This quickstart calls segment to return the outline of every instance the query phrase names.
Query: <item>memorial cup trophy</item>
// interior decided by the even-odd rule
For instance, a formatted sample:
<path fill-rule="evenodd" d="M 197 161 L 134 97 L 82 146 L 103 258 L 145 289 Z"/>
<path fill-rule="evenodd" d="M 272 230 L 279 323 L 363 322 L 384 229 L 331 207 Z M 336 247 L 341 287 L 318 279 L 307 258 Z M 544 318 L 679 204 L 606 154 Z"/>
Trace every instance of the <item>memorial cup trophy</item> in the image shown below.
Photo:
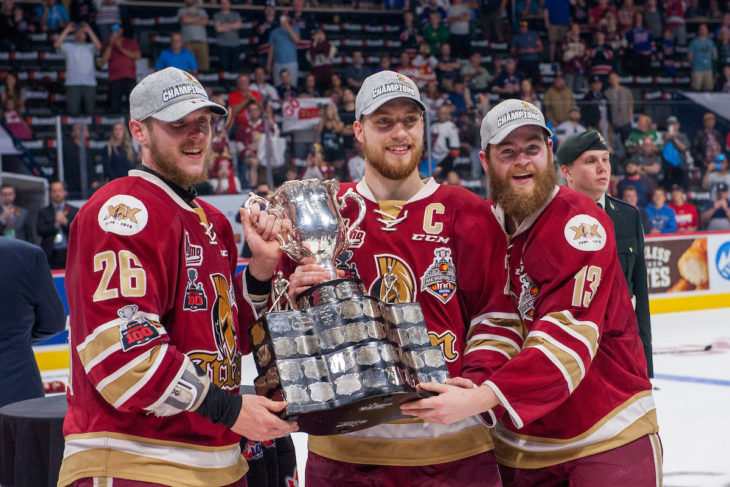
<path fill-rule="evenodd" d="M 289 402 L 281 416 L 298 422 L 300 431 L 318 435 L 345 433 L 401 418 L 400 404 L 419 398 L 418 382 L 444 382 L 448 376 L 445 360 L 439 347 L 431 344 L 419 303 L 386 303 L 368 295 L 363 282 L 357 279 L 336 279 L 336 257 L 349 246 L 349 234 L 365 217 L 365 204 L 361 196 L 350 189 L 338 198 L 339 183 L 332 181 L 310 180 L 285 182 L 274 194 L 265 199 L 254 195 L 250 196 L 245 205 L 260 204 L 268 211 L 289 218 L 293 228 L 288 235 L 280 236 L 281 247 L 296 263 L 309 256 L 329 271 L 333 278 L 310 288 L 296 298 L 296 305 L 288 298 L 288 283 L 279 273 L 273 284 L 273 303 L 270 310 L 258 319 L 249 331 L 258 375 L 254 383 L 257 394 Z M 359 216 L 348 227 L 339 214 L 350 199 L 359 206 Z"/>

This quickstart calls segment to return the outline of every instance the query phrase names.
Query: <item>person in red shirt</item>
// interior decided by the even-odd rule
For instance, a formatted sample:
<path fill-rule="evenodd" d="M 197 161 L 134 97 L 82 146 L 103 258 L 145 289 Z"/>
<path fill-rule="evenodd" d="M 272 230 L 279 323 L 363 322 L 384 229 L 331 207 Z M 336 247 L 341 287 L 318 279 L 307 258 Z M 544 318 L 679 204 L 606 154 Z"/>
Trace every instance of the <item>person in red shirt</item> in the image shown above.
<path fill-rule="evenodd" d="M 234 121 L 240 127 L 244 125 L 247 121 L 247 108 L 251 102 L 255 102 L 261 108 L 263 103 L 260 93 L 250 89 L 250 77 L 249 73 L 240 73 L 237 78 L 237 89 L 229 94 L 228 99 L 228 108 L 231 115 L 229 119 L 229 124 L 232 125 Z"/>
<path fill-rule="evenodd" d="M 250 103 L 247 109 L 241 111 L 249 113 L 243 123 L 238 125 L 235 138 L 237 147 L 246 166 L 248 166 L 248 186 L 253 187 L 257 186 L 259 167 L 261 163 L 259 156 L 259 145 L 262 137 L 266 132 L 266 122 L 262 116 L 262 111 L 258 103 Z M 269 132 L 272 137 L 278 135 L 278 128 L 273 117 L 273 112 L 269 110 L 268 117 Z"/>
<path fill-rule="evenodd" d="M 676 215 L 677 228 L 677 232 L 692 232 L 697 231 L 699 223 L 698 213 L 696 207 L 692 204 L 686 201 L 684 189 L 680 185 L 674 184 L 671 188 L 671 200 L 667 205 L 674 210 Z"/>
<path fill-rule="evenodd" d="M 141 58 L 140 47 L 135 39 L 124 36 L 124 27 L 118 24 L 112 24 L 109 44 L 103 47 L 102 61 L 108 64 L 108 73 L 110 104 L 110 109 L 113 114 L 125 113 L 128 111 L 129 95 L 136 83 L 136 60 Z"/>

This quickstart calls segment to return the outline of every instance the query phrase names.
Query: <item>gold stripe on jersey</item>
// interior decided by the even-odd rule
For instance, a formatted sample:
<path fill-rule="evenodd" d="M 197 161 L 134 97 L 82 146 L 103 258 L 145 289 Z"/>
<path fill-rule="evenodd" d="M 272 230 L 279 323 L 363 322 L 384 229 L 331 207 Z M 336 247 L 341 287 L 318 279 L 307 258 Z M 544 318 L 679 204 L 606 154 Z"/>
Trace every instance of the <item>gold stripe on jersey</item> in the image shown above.
<path fill-rule="evenodd" d="M 500 353 L 508 359 L 519 353 L 520 347 L 515 341 L 499 335 L 480 333 L 472 337 L 467 341 L 464 354 L 466 354 L 477 351 L 490 350 Z"/>
<path fill-rule="evenodd" d="M 389 215 L 394 219 L 396 219 L 402 210 L 403 206 L 408 202 L 404 200 L 378 200 L 377 202 L 381 211 Z"/>
<path fill-rule="evenodd" d="M 470 327 L 467 333 L 467 341 L 477 330 L 481 331 L 485 327 L 503 330 L 510 332 L 521 338 L 525 337 L 526 331 L 524 324 L 517 314 L 505 313 L 489 313 L 477 317 L 471 320 Z"/>
<path fill-rule="evenodd" d="M 212 485 L 228 485 L 240 479 L 249 469 L 237 444 L 223 447 L 205 447 L 174 442 L 169 442 L 113 433 L 72 435 L 66 436 L 66 448 L 59 476 L 59 486 L 66 486 L 81 478 L 92 477 L 112 477 L 157 483 L 179 487 L 208 487 Z"/>
<path fill-rule="evenodd" d="M 658 429 L 655 407 L 651 391 L 644 391 L 633 396 L 608 414 L 587 431 L 572 438 L 562 439 L 522 435 L 509 430 L 501 423 L 493 430 L 495 446 L 495 454 L 499 463 L 516 468 L 542 468 L 610 450 L 624 445 L 644 436 L 656 433 Z"/>
<path fill-rule="evenodd" d="M 586 370 L 583 361 L 575 351 L 563 344 L 547 333 L 540 331 L 533 331 L 528 336 L 524 344 L 524 348 L 534 348 L 540 350 L 561 372 L 565 378 L 570 392 L 574 390 L 585 376 Z"/>
<path fill-rule="evenodd" d="M 96 387 L 97 391 L 103 396 L 105 400 L 116 407 L 118 403 L 121 406 L 120 399 L 128 395 L 130 390 L 141 388 L 147 381 L 146 379 L 157 370 L 163 349 L 167 350 L 167 344 L 162 344 L 164 345 L 155 347 L 138 356 L 131 360 L 99 382 Z"/>
<path fill-rule="evenodd" d="M 324 457 L 344 462 L 360 464 L 396 466 L 422 466 L 455 461 L 492 450 L 494 445 L 488 427 L 479 425 L 468 429 L 444 436 L 414 439 L 374 438 L 365 438 L 346 435 L 318 436 L 309 435 L 308 450 Z M 420 423 L 413 427 L 424 427 Z"/>
<path fill-rule="evenodd" d="M 580 341 L 586 346 L 591 358 L 593 358 L 597 350 L 597 345 L 600 335 L 597 325 L 593 322 L 589 321 L 583 321 L 575 319 L 569 311 L 565 310 L 563 311 L 550 313 L 540 318 L 544 321 L 547 321 L 556 325 L 567 334 Z"/>
<path fill-rule="evenodd" d="M 651 444 L 654 456 L 654 460 L 656 476 L 656 486 L 661 487 L 663 484 L 663 452 L 659 438 L 658 434 L 651 434 L 650 437 Z"/>

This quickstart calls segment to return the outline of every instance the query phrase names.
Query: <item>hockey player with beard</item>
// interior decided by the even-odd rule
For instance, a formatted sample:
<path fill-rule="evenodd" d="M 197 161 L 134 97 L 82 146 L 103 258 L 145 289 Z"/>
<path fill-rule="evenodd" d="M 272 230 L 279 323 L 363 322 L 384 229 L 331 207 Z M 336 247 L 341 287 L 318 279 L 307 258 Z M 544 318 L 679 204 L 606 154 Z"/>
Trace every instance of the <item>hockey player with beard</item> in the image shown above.
<path fill-rule="evenodd" d="M 549 132 L 541 112 L 534 105 L 518 100 L 508 100 L 494 107 L 483 120 L 481 162 L 488 174 L 494 203 L 488 214 L 500 224 L 509 242 L 506 254 L 510 291 L 523 323 L 514 329 L 514 356 L 490 376 L 451 379 L 448 384 L 422 384 L 424 388 L 440 395 L 403 405 L 401 410 L 426 420 L 448 425 L 478 413 L 491 412 L 500 420 L 492 433 L 502 481 L 505 486 L 541 485 L 600 486 L 628 485 L 641 487 L 661 485 L 661 453 L 655 407 L 628 289 L 618 261 L 612 221 L 590 198 L 566 188 L 557 188 Z"/>
<path fill-rule="evenodd" d="M 451 376 L 490 374 L 491 368 L 506 361 L 512 339 L 503 335 L 518 324 L 518 317 L 505 290 L 504 238 L 485 201 L 460 187 L 440 185 L 432 179 L 421 180 L 417 169 L 423 147 L 423 113 L 425 109 L 414 81 L 400 74 L 387 70 L 366 78 L 356 100 L 355 138 L 363 144 L 366 166 L 362 182 L 341 185 L 340 195 L 352 187 L 365 199 L 366 217 L 351 236 L 356 242 L 337 259 L 345 275 L 363 280 L 370 294 L 386 302 L 420 302 L 433 345 L 441 345 Z M 410 485 L 455 486 L 501 486 L 488 427 L 478 413 L 446 426 L 424 423 L 414 418 L 376 426 L 348 434 L 310 438 L 305 484 L 321 486 L 401 486 Z M 290 292 L 292 299 L 310 286 L 334 277 L 315 264 L 299 265 L 290 277 Z M 350 222 L 357 216 L 355 205 L 348 205 L 341 216 Z M 495 335 L 494 346 L 484 347 L 486 335 Z M 479 325 L 482 334 L 471 333 Z"/>

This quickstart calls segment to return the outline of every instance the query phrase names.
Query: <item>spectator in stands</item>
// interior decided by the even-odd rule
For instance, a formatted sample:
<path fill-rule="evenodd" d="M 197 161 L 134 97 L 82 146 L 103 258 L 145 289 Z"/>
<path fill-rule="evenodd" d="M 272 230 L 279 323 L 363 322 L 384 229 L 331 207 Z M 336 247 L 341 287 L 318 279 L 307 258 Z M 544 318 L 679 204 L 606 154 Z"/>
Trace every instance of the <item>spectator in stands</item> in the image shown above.
<path fill-rule="evenodd" d="M 721 93 L 730 94 L 730 65 L 724 65 L 715 86 L 715 91 Z"/>
<path fill-rule="evenodd" d="M 70 21 L 78 23 L 86 22 L 87 24 L 94 25 L 96 24 L 96 6 L 93 0 L 70 0 L 69 5 L 69 13 Z"/>
<path fill-rule="evenodd" d="M 344 181 L 343 154 L 342 150 L 343 144 L 343 138 L 342 133 L 344 125 L 338 114 L 334 104 L 326 104 L 323 110 L 323 114 L 317 127 L 318 141 L 322 146 L 324 151 L 324 159 L 331 162 L 341 179 Z"/>
<path fill-rule="evenodd" d="M 450 170 L 446 175 L 442 184 L 450 185 L 455 186 L 462 186 L 462 180 L 458 172 L 454 170 Z"/>
<path fill-rule="evenodd" d="M 543 106 L 534 89 L 532 83 L 529 79 L 523 79 L 520 85 L 520 91 L 519 98 L 522 100 L 532 104 L 537 108 L 542 111 Z"/>
<path fill-rule="evenodd" d="M 267 62 L 267 72 L 271 75 L 273 75 L 274 85 L 278 87 L 281 83 L 281 79 L 280 74 L 282 70 L 286 69 L 295 85 L 298 80 L 299 70 L 297 55 L 296 44 L 301 41 L 299 27 L 291 25 L 289 15 L 283 14 L 280 18 L 280 25 L 272 30 L 269 36 L 268 42 L 270 46 Z"/>
<path fill-rule="evenodd" d="M 449 43 L 442 44 L 440 49 L 441 55 L 438 60 L 437 69 L 437 77 L 443 90 L 450 93 L 453 89 L 453 85 L 458 76 L 462 66 L 461 62 L 452 56 L 452 51 Z"/>
<path fill-rule="evenodd" d="M 691 88 L 695 91 L 712 91 L 714 87 L 714 81 L 712 67 L 713 61 L 717 59 L 717 50 L 713 42 L 708 37 L 708 29 L 707 24 L 701 23 L 698 29 L 697 36 L 690 43 L 688 49 L 687 58 L 691 65 Z"/>
<path fill-rule="evenodd" d="M 254 71 L 254 83 L 250 85 L 250 89 L 252 92 L 256 92 L 260 95 L 262 103 L 266 106 L 271 105 L 273 108 L 278 110 L 280 107 L 280 100 L 278 92 L 271 84 L 267 82 L 266 73 L 265 69 L 262 67 L 257 67 Z"/>
<path fill-rule="evenodd" d="M 209 54 L 206 28 L 209 22 L 209 17 L 205 10 L 199 7 L 199 0 L 185 0 L 185 7 L 178 9 L 178 16 L 180 20 L 183 44 L 186 49 L 193 53 L 199 69 L 203 71 L 209 71 Z"/>
<path fill-rule="evenodd" d="M 299 91 L 297 87 L 293 84 L 291 75 L 287 69 L 282 69 L 279 74 L 280 84 L 276 86 L 277 91 L 282 102 L 292 98 L 298 97 Z"/>
<path fill-rule="evenodd" d="M 399 73 L 412 79 L 416 80 L 420 74 L 420 70 L 415 66 L 411 63 L 411 58 L 407 51 L 402 51 L 400 55 L 400 65 L 395 68 L 395 71 Z"/>
<path fill-rule="evenodd" d="M 239 130 L 246 124 L 247 116 L 247 109 L 250 104 L 255 104 L 262 105 L 262 100 L 261 95 L 257 92 L 252 90 L 250 86 L 250 79 L 248 73 L 240 73 L 236 80 L 237 86 L 236 90 L 230 93 L 228 97 L 229 121 L 229 128 L 231 132 L 235 134 Z M 234 122 L 236 126 L 233 127 Z"/>
<path fill-rule="evenodd" d="M 241 183 L 239 179 L 235 174 L 232 168 L 232 163 L 229 159 L 223 158 L 218 161 L 217 166 L 216 177 L 209 180 L 214 194 L 240 194 L 242 191 Z"/>
<path fill-rule="evenodd" d="M 162 51 L 156 62 L 155 67 L 158 71 L 168 67 L 175 67 L 188 72 L 197 78 L 198 68 L 198 64 L 192 52 L 183 47 L 183 39 L 181 33 L 177 32 L 173 32 L 170 37 L 170 47 Z"/>
<path fill-rule="evenodd" d="M 569 29 L 570 19 L 570 4 L 569 0 L 545 0 L 544 5 L 544 25 L 548 32 L 549 52 L 549 59 L 551 63 L 555 62 L 558 44 L 562 41 Z M 506 0 L 502 0 L 503 6 L 506 5 Z"/>
<path fill-rule="evenodd" d="M 540 58 L 543 48 L 542 42 L 536 32 L 528 28 L 528 23 L 525 19 L 519 22 L 519 31 L 512 39 L 510 44 L 511 50 L 511 55 L 518 60 L 517 69 L 523 73 L 530 79 L 533 85 L 537 86 L 540 81 L 540 72 L 539 68 Z"/>
<path fill-rule="evenodd" d="M 129 170 L 133 169 L 137 161 L 138 157 L 133 145 L 131 134 L 124 124 L 120 123 L 115 123 L 112 127 L 111 134 L 103 154 L 104 180 L 109 181 L 118 178 L 127 176 Z"/>
<path fill-rule="evenodd" d="M 450 5 L 447 9 L 448 20 L 450 36 L 449 37 L 449 42 L 458 56 L 464 56 L 471 51 L 470 38 L 470 34 L 471 4 L 466 3 L 462 0 L 451 0 Z"/>
<path fill-rule="evenodd" d="M 458 130 L 456 126 L 451 120 L 451 110 L 449 106 L 443 105 L 438 108 L 437 113 L 437 121 L 431 125 L 432 149 L 432 155 L 437 166 L 434 175 L 443 177 L 452 169 L 454 160 L 458 155 L 460 144 Z"/>
<path fill-rule="evenodd" d="M 673 210 L 666 204 L 667 198 L 666 190 L 662 187 L 656 187 L 652 196 L 652 204 L 648 205 L 646 209 L 647 215 L 649 219 L 649 229 L 647 233 L 652 234 L 661 234 L 674 233 L 677 231 L 676 216 Z"/>
<path fill-rule="evenodd" d="M 416 77 L 412 78 L 421 90 L 429 82 L 438 80 L 437 79 L 435 70 L 438 64 L 437 60 L 433 55 L 429 44 L 425 42 L 419 45 L 419 46 L 417 55 L 413 58 L 411 64 L 419 70 Z"/>
<path fill-rule="evenodd" d="M 304 82 L 302 88 L 299 93 L 298 98 L 317 98 L 321 96 L 319 91 L 316 86 L 316 81 L 314 75 L 309 72 L 305 77 Z"/>
<path fill-rule="evenodd" d="M 723 154 L 718 155 L 713 163 L 707 165 L 706 170 L 701 182 L 702 188 L 710 192 L 711 199 L 714 199 L 717 191 L 717 187 L 721 184 L 725 184 L 730 185 L 730 174 L 728 171 L 728 162 L 726 156 Z"/>
<path fill-rule="evenodd" d="M 598 76 L 601 81 L 605 81 L 610 73 L 615 70 L 616 64 L 616 53 L 611 45 L 606 40 L 606 35 L 602 30 L 595 33 L 595 44 L 588 52 L 588 57 L 589 61 L 591 78 Z"/>
<path fill-rule="evenodd" d="M 662 172 L 664 176 L 664 186 L 677 185 L 686 188 L 689 182 L 688 177 L 689 167 L 687 161 L 687 155 L 690 148 L 690 141 L 686 134 L 680 131 L 680 124 L 676 116 L 671 116 L 667 118 L 667 130 L 664 135 L 664 146 L 662 152 Z"/>
<path fill-rule="evenodd" d="M 263 17 L 258 19 L 255 29 L 257 36 L 257 40 L 259 44 L 259 57 L 258 59 L 259 65 L 266 66 L 268 59 L 268 53 L 271 47 L 269 44 L 270 34 L 277 25 L 276 16 L 275 3 L 267 1 L 263 13 Z M 269 77 L 272 73 L 268 70 Z"/>
<path fill-rule="evenodd" d="M 315 142 L 307 155 L 306 162 L 306 167 L 302 174 L 301 179 L 315 179 L 326 180 L 334 177 L 334 169 L 330 163 L 325 160 L 323 148 L 320 144 Z"/>
<path fill-rule="evenodd" d="M 631 122 L 633 118 L 634 104 L 634 98 L 629 89 L 621 85 L 619 76 L 615 71 L 608 76 L 609 87 L 604 92 L 610 108 L 610 119 L 613 127 L 624 139 L 628 137 L 632 129 Z"/>
<path fill-rule="evenodd" d="M 359 141 L 355 140 L 354 146 L 355 152 L 347 161 L 348 180 L 352 182 L 358 182 L 363 178 L 366 165 L 366 162 L 363 156 L 363 144 Z"/>
<path fill-rule="evenodd" d="M 569 118 L 565 121 L 557 125 L 555 132 L 559 143 L 569 136 L 576 134 L 585 132 L 587 130 L 581 123 L 581 114 L 580 109 L 576 106 L 575 106 L 569 110 Z"/>
<path fill-rule="evenodd" d="M 621 8 L 618 10 L 617 15 L 618 24 L 621 31 L 627 32 L 633 27 L 634 17 L 635 12 L 643 12 L 643 9 L 640 5 L 639 7 L 635 6 L 633 0 L 624 0 Z"/>
<path fill-rule="evenodd" d="M 85 163 L 86 167 L 85 176 L 85 184 L 82 180 L 82 166 L 81 155 L 82 147 L 88 147 L 89 139 L 89 127 L 85 124 L 75 123 L 72 127 L 70 137 L 64 136 L 63 143 L 63 156 L 64 178 L 66 184 L 66 188 L 73 199 L 79 199 L 87 197 L 89 189 L 94 189 L 99 186 L 103 177 L 103 168 L 98 174 L 94 163 L 87 150 Z"/>
<path fill-rule="evenodd" d="M 717 191 L 712 201 L 708 202 L 703 209 L 701 216 L 701 222 L 706 225 L 706 230 L 730 230 L 730 202 L 728 189 L 729 187 L 727 183 L 720 183 L 717 187 Z"/>
<path fill-rule="evenodd" d="M 25 113 L 25 99 L 27 95 L 27 90 L 23 87 L 22 83 L 19 79 L 17 73 L 10 71 L 5 74 L 5 78 L 0 86 L 0 103 L 4 103 L 7 98 L 14 98 L 16 102 L 16 110 L 20 113 Z"/>
<path fill-rule="evenodd" d="M 463 66 L 460 71 L 460 75 L 465 81 L 469 89 L 474 93 L 486 91 L 488 85 L 492 78 L 489 72 L 482 64 L 482 57 L 480 51 L 475 51 L 470 54 L 469 63 Z"/>
<path fill-rule="evenodd" d="M 379 63 L 378 67 L 373 71 L 378 72 L 392 70 L 392 63 L 390 55 L 387 53 L 381 53 L 379 57 Z"/>
<path fill-rule="evenodd" d="M 545 113 L 546 117 L 552 124 L 556 126 L 569 118 L 569 110 L 576 105 L 575 99 L 572 90 L 565 85 L 565 80 L 562 74 L 558 73 L 555 77 L 552 86 L 546 91 L 543 99 L 545 107 Z"/>
<path fill-rule="evenodd" d="M 613 50 L 619 57 L 617 60 L 617 70 L 622 69 L 623 65 L 621 59 L 625 53 L 627 45 L 627 40 L 624 32 L 619 29 L 616 16 L 610 12 L 606 12 L 604 16 L 604 22 L 600 25 L 602 26 L 601 31 L 605 32 L 605 42 L 610 45 Z"/>
<path fill-rule="evenodd" d="M 55 181 L 49 185 L 50 204 L 38 211 L 36 230 L 41 240 L 41 246 L 46 254 L 51 269 L 64 269 L 66 264 L 66 258 L 70 226 L 78 211 L 76 207 L 69 205 L 66 201 L 67 192 L 63 183 Z"/>
<path fill-rule="evenodd" d="M 674 36 L 674 39 L 679 46 L 684 46 L 687 44 L 686 39 L 686 4 L 685 0 L 664 0 L 664 5 L 665 27 L 670 28 Z"/>
<path fill-rule="evenodd" d="M 722 73 L 724 66 L 730 66 L 730 27 L 722 27 L 716 35 L 717 64 L 718 72 Z M 720 89 L 715 91 L 721 91 Z M 728 14 L 729 18 L 730 14 Z"/>
<path fill-rule="evenodd" d="M 565 81 L 566 86 L 571 89 L 574 93 L 582 93 L 586 88 L 585 74 L 587 70 L 588 52 L 586 44 L 581 38 L 580 33 L 580 25 L 574 22 L 560 44 L 561 66 Z"/>
<path fill-rule="evenodd" d="M 365 78 L 372 74 L 372 70 L 364 64 L 363 51 L 357 50 L 352 53 L 352 61 L 343 71 L 343 79 L 347 86 L 357 91 L 362 84 Z"/>
<path fill-rule="evenodd" d="M 677 54 L 673 39 L 673 35 L 670 29 L 666 28 L 660 38 L 660 43 L 657 50 L 658 52 L 657 56 L 661 63 L 662 68 L 664 72 L 664 75 L 672 77 L 676 76 L 677 72 L 676 68 Z"/>
<path fill-rule="evenodd" d="M 516 64 L 513 58 L 509 57 L 504 62 L 504 71 L 495 77 L 492 83 L 491 91 L 499 94 L 501 99 L 512 98 L 520 92 L 521 88 L 521 82 L 524 78 L 524 74 L 521 72 L 516 70 Z"/>
<path fill-rule="evenodd" d="M 13 41 L 13 18 L 14 0 L 3 0 L 0 9 L 0 49 L 4 51 L 10 51 L 15 49 L 15 44 Z"/>
<path fill-rule="evenodd" d="M 311 46 L 306 53 L 306 58 L 309 62 L 311 66 L 311 71 L 315 78 L 318 89 L 323 92 L 329 88 L 333 72 L 333 64 L 334 58 L 338 49 L 327 40 L 325 32 L 321 29 L 315 29 Z"/>
<path fill-rule="evenodd" d="M 645 233 L 646 233 L 650 226 L 648 217 L 644 206 L 640 206 L 638 202 L 638 195 L 637 190 L 634 186 L 630 185 L 626 185 L 623 189 L 621 193 L 621 199 L 626 202 L 637 208 L 641 216 L 642 226 Z"/>
<path fill-rule="evenodd" d="M 330 87 L 326 90 L 324 95 L 331 98 L 332 103 L 339 107 L 341 102 L 343 87 L 341 78 L 339 74 L 333 73 L 330 79 Z"/>
<path fill-rule="evenodd" d="M 136 84 L 136 60 L 141 59 L 141 52 L 136 40 L 124 35 L 124 27 L 116 23 L 112 28 L 110 42 L 103 50 L 102 58 L 103 62 L 108 64 L 108 74 L 110 105 L 111 114 L 128 113 L 129 94 Z"/>
<path fill-rule="evenodd" d="M 343 88 L 342 93 L 341 102 L 338 111 L 338 115 L 343 124 L 341 135 L 343 136 L 343 149 L 345 152 L 345 159 L 354 152 L 354 135 L 353 124 L 356 119 L 355 114 L 355 105 L 356 97 L 353 91 L 349 88 Z"/>
<path fill-rule="evenodd" d="M 651 72 L 651 63 L 656 54 L 654 40 L 649 30 L 645 28 L 643 13 L 639 12 L 634 12 L 634 18 L 633 27 L 626 33 L 627 47 L 625 54 L 626 68 L 630 73 L 642 76 L 648 76 Z"/>
<path fill-rule="evenodd" d="M 439 15 L 439 22 L 446 25 L 448 16 L 446 10 L 440 4 L 439 0 L 422 0 L 421 3 L 423 6 L 420 16 L 420 21 L 421 27 L 425 28 L 429 24 L 431 15 L 433 12 L 437 12 Z"/>
<path fill-rule="evenodd" d="M 243 161 L 248 168 L 247 183 L 247 187 L 254 187 L 258 184 L 259 174 L 259 168 L 262 163 L 259 152 L 260 145 L 262 138 L 267 132 L 266 126 L 268 125 L 268 132 L 270 137 L 275 137 L 280 133 L 272 114 L 267 121 L 263 119 L 261 107 L 258 103 L 248 103 L 246 110 L 248 112 L 245 123 L 239 126 L 235 137 L 236 143 L 236 147 L 240 154 Z"/>
<path fill-rule="evenodd" d="M 2 116 L 8 129 L 12 135 L 22 141 L 33 140 L 33 132 L 28 124 L 16 109 L 15 97 L 7 97 L 2 105 Z"/>
<path fill-rule="evenodd" d="M 54 47 L 62 53 L 66 61 L 65 83 L 67 102 L 67 109 L 70 115 L 75 116 L 81 114 L 81 105 L 83 100 L 84 114 L 91 115 L 95 112 L 96 95 L 95 54 L 99 53 L 102 46 L 96 35 L 86 22 L 79 24 L 68 23 L 54 43 Z M 71 31 L 74 35 L 74 42 L 63 42 Z M 87 34 L 92 42 L 87 42 Z"/>
<path fill-rule="evenodd" d="M 122 25 L 121 13 L 119 6 L 120 0 L 97 0 L 97 13 L 96 24 L 100 39 L 103 44 L 109 44 L 112 32 L 112 27 L 115 25 L 119 26 Z"/>
<path fill-rule="evenodd" d="M 414 55 L 419 45 L 423 42 L 423 38 L 418 27 L 414 25 L 414 15 L 410 10 L 403 13 L 403 23 L 404 21 L 403 29 L 400 34 L 401 48 L 405 51 L 413 51 L 408 54 L 410 55 Z"/>
<path fill-rule="evenodd" d="M 34 33 L 37 28 L 36 24 L 28 20 L 28 18 L 23 7 L 15 4 L 12 8 L 12 15 L 7 20 L 8 25 L 6 31 L 4 26 L 2 31 L 6 32 L 4 39 L 10 39 L 10 46 L 8 50 L 24 51 L 29 45 L 30 35 Z M 8 3 L 13 4 L 12 0 L 8 0 Z"/>
<path fill-rule="evenodd" d="M 706 7 L 706 2 L 700 3 L 699 0 L 687 0 L 686 19 L 691 19 L 704 18 L 708 16 L 708 10 Z"/>
<path fill-rule="evenodd" d="M 638 166 L 640 172 L 650 183 L 652 187 L 656 188 L 661 180 L 662 182 L 664 175 L 662 172 L 662 161 L 660 153 L 655 144 L 653 139 L 649 136 L 645 136 L 642 141 L 638 144 L 639 149 L 632 157 Z"/>
<path fill-rule="evenodd" d="M 657 0 L 647 0 L 644 6 L 644 20 L 647 28 L 655 39 L 658 39 L 662 37 L 664 30 L 664 19 L 661 11 L 657 5 Z M 670 32 L 672 36 L 673 41 L 675 36 L 671 33 L 671 29 L 667 28 Z"/>
<path fill-rule="evenodd" d="M 589 10 L 589 26 L 590 30 L 594 33 L 599 30 L 602 21 L 606 12 L 610 12 L 614 15 L 618 17 L 618 13 L 613 5 L 609 5 L 609 0 L 598 0 L 598 4 L 594 7 Z"/>
<path fill-rule="evenodd" d="M 446 103 L 450 106 L 452 113 L 452 119 L 458 119 L 461 114 L 472 109 L 474 104 L 471 95 L 470 91 L 465 85 L 464 81 L 458 78 L 453 81 L 453 91 L 447 95 Z"/>
<path fill-rule="evenodd" d="M 304 39 L 311 39 L 315 27 L 315 23 L 310 13 L 304 12 L 304 0 L 292 0 L 291 25 L 297 27 L 299 30 L 300 36 Z"/>
<path fill-rule="evenodd" d="M 427 83 L 425 88 L 421 93 L 421 98 L 432 118 L 436 118 L 438 109 L 447 102 L 444 96 L 440 91 L 436 82 L 432 81 Z"/>
<path fill-rule="evenodd" d="M 636 129 L 631 132 L 625 143 L 626 148 L 629 154 L 635 154 L 639 152 L 647 137 L 651 139 L 652 145 L 652 152 L 657 155 L 661 153 L 664 144 L 662 134 L 656 131 L 652 126 L 652 118 L 647 114 L 640 114 L 637 120 Z"/>
<path fill-rule="evenodd" d="M 726 30 L 730 31 L 730 11 L 726 11 L 722 16 L 722 20 L 719 26 L 715 28 L 714 35 L 716 37 L 718 37 L 723 29 L 728 29 Z"/>
<path fill-rule="evenodd" d="M 441 21 L 440 13 L 431 9 L 429 16 L 429 23 L 423 30 L 424 41 L 429 44 L 432 53 L 439 52 L 441 45 L 448 42 L 450 34 L 449 29 Z"/>
<path fill-rule="evenodd" d="M 602 104 L 607 104 L 607 100 L 602 91 L 603 82 L 601 77 L 597 75 L 592 75 L 590 81 L 589 90 L 584 98 L 581 113 L 581 118 L 586 126 L 590 129 L 595 129 L 602 133 L 608 128 L 601 125 L 601 109 Z"/>
<path fill-rule="evenodd" d="M 30 214 L 27 209 L 15 205 L 16 194 L 16 188 L 8 184 L 3 184 L 0 188 L 0 236 L 22 240 L 32 243 L 35 241 Z"/>
<path fill-rule="evenodd" d="M 714 128 L 716 121 L 714 113 L 710 112 L 706 112 L 703 117 L 703 128 L 696 133 L 693 139 L 692 155 L 696 165 L 701 168 L 706 166 L 709 170 L 710 166 L 722 152 L 722 143 L 723 139 L 719 131 Z"/>
<path fill-rule="evenodd" d="M 671 200 L 667 205 L 675 212 L 677 229 L 676 231 L 680 233 L 693 232 L 698 231 L 699 221 L 698 213 L 695 206 L 687 201 L 683 187 L 677 184 L 672 184 L 670 194 Z"/>
<path fill-rule="evenodd" d="M 627 159 L 625 162 L 624 173 L 624 178 L 619 182 L 618 189 L 624 200 L 630 203 L 632 203 L 624 198 L 624 190 L 629 186 L 633 188 L 637 196 L 637 203 L 635 206 L 642 208 L 646 207 L 648 203 L 651 190 L 649 183 L 640 172 L 638 164 L 632 159 Z"/>
<path fill-rule="evenodd" d="M 220 10 L 213 15 L 214 28 L 217 34 L 220 68 L 228 72 L 237 72 L 240 63 L 239 58 L 240 45 L 239 30 L 242 26 L 242 21 L 239 13 L 231 10 L 231 0 L 220 0 Z"/>
<path fill-rule="evenodd" d="M 36 17 L 39 21 L 42 32 L 56 32 L 66 27 L 70 20 L 68 13 L 63 5 L 55 1 L 57 0 L 42 0 L 41 4 L 36 7 Z"/>

